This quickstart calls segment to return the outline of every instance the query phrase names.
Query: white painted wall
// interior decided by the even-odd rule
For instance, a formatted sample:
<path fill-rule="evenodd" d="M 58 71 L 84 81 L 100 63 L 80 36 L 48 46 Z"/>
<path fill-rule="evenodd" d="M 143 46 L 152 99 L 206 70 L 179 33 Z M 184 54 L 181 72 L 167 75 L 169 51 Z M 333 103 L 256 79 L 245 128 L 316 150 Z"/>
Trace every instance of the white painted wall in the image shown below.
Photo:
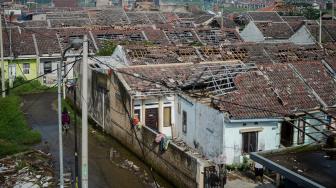
<path fill-rule="evenodd" d="M 258 132 L 258 150 L 270 150 L 279 148 L 280 138 L 280 128 L 277 121 L 271 121 L 269 122 L 258 122 L 257 126 L 254 122 L 244 124 L 242 123 L 231 123 L 227 122 L 225 126 L 224 143 L 224 149 L 227 161 L 229 164 L 242 162 L 242 133 L 240 133 L 240 130 L 255 128 L 261 128 L 262 130 Z"/>
<path fill-rule="evenodd" d="M 188 98 L 178 96 L 176 100 L 176 106 L 177 106 L 175 114 L 176 118 L 176 125 L 175 129 L 177 137 L 185 141 L 190 146 L 196 149 L 209 158 L 218 161 L 224 160 L 228 164 L 241 162 L 242 156 L 242 135 L 239 130 L 254 128 L 263 128 L 258 134 L 258 148 L 264 150 L 279 149 L 280 139 L 280 128 L 278 120 L 269 120 L 269 122 L 258 122 L 258 126 L 253 123 L 255 122 L 243 124 L 243 122 L 239 123 L 232 123 L 225 119 L 223 113 L 208 106 Z M 182 128 L 182 117 L 183 111 L 187 111 L 187 133 L 183 133 Z"/>
<path fill-rule="evenodd" d="M 199 150 L 203 154 L 211 158 L 215 158 L 222 154 L 223 138 L 223 116 L 221 112 L 212 108 L 208 106 L 194 101 L 189 98 L 180 97 L 177 97 L 177 102 L 179 107 L 175 113 L 176 117 L 176 127 L 177 137 L 183 140 L 190 146 Z M 183 111 L 187 111 L 187 131 L 185 134 L 182 129 L 182 121 Z"/>
<path fill-rule="evenodd" d="M 314 38 L 310 33 L 306 27 L 306 26 L 303 25 L 298 31 L 297 29 L 297 32 L 289 38 L 289 42 L 291 42 L 293 43 L 302 45 L 307 44 L 314 44 L 315 42 Z"/>
<path fill-rule="evenodd" d="M 39 69 L 39 75 L 45 74 L 44 69 L 44 64 L 47 62 L 51 62 L 52 66 L 51 69 L 55 71 L 44 76 L 44 82 L 41 82 L 47 85 L 51 85 L 56 83 L 57 81 L 57 73 L 56 68 L 57 70 L 57 66 L 59 63 L 59 59 L 55 58 L 40 58 Z"/>
<path fill-rule="evenodd" d="M 262 33 L 254 23 L 254 22 L 250 21 L 240 33 L 240 35 L 245 42 L 260 42 L 264 41 L 264 37 Z"/>

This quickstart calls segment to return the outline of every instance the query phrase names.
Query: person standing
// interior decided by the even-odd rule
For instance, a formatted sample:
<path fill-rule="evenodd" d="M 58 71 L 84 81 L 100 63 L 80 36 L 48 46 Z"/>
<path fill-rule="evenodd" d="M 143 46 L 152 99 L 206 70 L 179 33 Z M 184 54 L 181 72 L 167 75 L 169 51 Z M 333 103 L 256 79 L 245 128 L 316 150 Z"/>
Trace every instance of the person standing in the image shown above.
<path fill-rule="evenodd" d="M 69 128 L 70 121 L 70 117 L 66 107 L 64 107 L 62 113 L 62 126 L 63 130 L 65 133 L 66 135 Z"/>
<path fill-rule="evenodd" d="M 256 181 L 259 176 L 260 178 L 261 183 L 263 183 L 263 174 L 264 172 L 263 165 L 259 164 L 260 163 L 255 162 L 255 168 L 254 166 L 255 172 L 255 180 L 256 178 Z"/>

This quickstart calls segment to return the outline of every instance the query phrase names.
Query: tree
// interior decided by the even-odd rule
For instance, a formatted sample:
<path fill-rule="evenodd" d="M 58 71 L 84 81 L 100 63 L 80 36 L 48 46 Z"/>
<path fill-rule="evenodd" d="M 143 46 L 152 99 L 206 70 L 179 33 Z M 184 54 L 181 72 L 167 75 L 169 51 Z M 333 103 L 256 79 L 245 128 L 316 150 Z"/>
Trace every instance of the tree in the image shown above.
<path fill-rule="evenodd" d="M 117 45 L 115 42 L 106 40 L 106 41 L 103 42 L 102 46 L 99 50 L 96 55 L 103 56 L 108 56 L 112 55 L 112 54 L 114 51 Z"/>
<path fill-rule="evenodd" d="M 311 7 L 307 7 L 303 9 L 303 14 L 306 18 L 310 20 L 314 20 L 318 19 L 320 15 L 320 11 L 310 6 Z"/>

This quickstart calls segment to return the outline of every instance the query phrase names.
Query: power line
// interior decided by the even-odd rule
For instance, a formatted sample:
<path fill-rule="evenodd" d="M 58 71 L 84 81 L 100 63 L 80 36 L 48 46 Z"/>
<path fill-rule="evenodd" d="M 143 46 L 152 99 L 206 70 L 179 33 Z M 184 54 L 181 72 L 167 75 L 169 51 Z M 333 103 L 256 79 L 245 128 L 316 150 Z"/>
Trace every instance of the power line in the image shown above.
<path fill-rule="evenodd" d="M 32 107 L 37 101 L 38 97 L 31 103 L 31 104 L 21 111 L 25 111 Z M 20 112 L 16 114 L 11 118 L 7 121 L 7 123 L 13 120 L 18 116 L 19 116 L 21 112 Z M 42 91 L 47 91 L 53 88 L 57 85 L 57 83 L 52 86 L 41 90 Z M 74 61 L 73 66 L 68 71 L 65 75 L 65 77 L 67 76 L 70 71 L 73 67 L 74 65 L 77 61 L 78 60 Z M 26 84 L 30 82 L 26 82 L 21 84 L 20 85 L 20 86 Z"/>
<path fill-rule="evenodd" d="M 153 83 L 161 85 L 165 87 L 170 90 L 176 91 L 180 91 L 191 95 L 200 97 L 204 97 L 204 95 L 200 95 L 195 93 L 192 93 L 188 91 L 187 91 L 180 89 L 182 88 L 169 86 L 164 82 L 162 80 L 158 81 L 153 80 L 142 75 L 136 74 L 138 75 L 133 74 L 117 69 L 106 63 L 105 63 L 94 57 L 90 57 L 92 58 L 103 64 L 107 66 L 116 72 L 127 75 L 143 80 Z M 238 106 L 246 108 L 248 108 L 261 111 L 269 112 L 271 113 L 285 116 L 290 117 L 291 115 L 286 113 L 278 112 L 270 110 L 252 106 L 239 104 L 234 102 L 228 101 L 226 101 L 222 99 L 218 99 L 213 97 L 207 96 L 208 97 L 212 99 L 213 101 L 215 100 L 221 102 L 227 103 Z M 305 134 L 306 135 L 317 142 L 321 142 L 309 134 L 308 133 L 306 134 L 304 130 L 301 130 L 300 127 L 297 126 L 293 123 L 287 120 L 284 120 L 284 121 L 289 123 L 295 128 L 299 130 L 297 131 L 304 132 Z M 297 117 L 298 120 L 305 120 L 301 117 Z M 321 132 L 319 133 L 323 134 L 325 133 Z M 319 121 L 321 120 L 319 119 L 318 119 Z"/>
<path fill-rule="evenodd" d="M 60 68 L 57 68 L 51 71 L 52 72 L 45 73 L 34 78 L 30 80 L 28 80 L 24 82 L 14 86 L 11 88 L 7 88 L 6 90 L 2 91 L 1 90 L 1 94 L 2 92 L 6 92 L 11 89 L 14 89 L 21 86 L 29 83 L 42 77 L 52 73 L 58 70 Z M 64 64 L 62 68 L 63 68 L 69 64 L 76 62 L 80 60 L 81 58 L 68 63 L 68 64 Z"/>

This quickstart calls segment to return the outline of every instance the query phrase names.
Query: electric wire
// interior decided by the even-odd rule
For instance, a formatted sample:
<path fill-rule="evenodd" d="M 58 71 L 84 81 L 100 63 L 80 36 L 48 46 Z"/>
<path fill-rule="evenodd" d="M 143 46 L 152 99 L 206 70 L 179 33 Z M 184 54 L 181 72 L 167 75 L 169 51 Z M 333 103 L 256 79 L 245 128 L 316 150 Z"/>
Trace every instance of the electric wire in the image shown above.
<path fill-rule="evenodd" d="M 108 64 L 101 61 L 95 57 L 91 56 L 89 57 L 99 62 L 100 63 L 105 65 L 111 69 L 116 72 L 130 76 L 143 80 L 163 86 L 169 90 L 175 92 L 183 92 L 187 94 L 200 97 L 204 97 L 204 95 L 201 95 L 197 94 L 187 91 L 183 91 L 181 88 L 177 87 L 168 86 L 166 83 L 161 80 L 154 80 L 146 77 L 142 75 L 136 74 L 132 74 L 125 71 L 123 71 L 119 69 L 117 69 Z M 207 96 L 210 97 L 213 101 L 215 100 L 221 102 L 227 103 L 238 106 L 246 108 L 251 108 L 251 109 L 263 111 L 275 114 L 282 115 L 286 117 L 291 116 L 291 115 L 286 113 L 278 112 L 271 110 L 261 108 L 252 106 L 239 104 L 234 102 L 228 101 L 222 99 L 218 99 L 213 97 Z M 290 123 L 295 128 L 299 130 L 297 131 L 303 132 L 309 137 L 319 143 L 320 141 L 314 138 L 310 135 L 305 133 L 306 132 L 302 130 L 289 121 L 284 119 L 284 121 Z M 297 117 L 297 119 L 302 120 L 302 118 L 301 117 Z M 321 134 L 323 134 L 322 131 Z"/>

